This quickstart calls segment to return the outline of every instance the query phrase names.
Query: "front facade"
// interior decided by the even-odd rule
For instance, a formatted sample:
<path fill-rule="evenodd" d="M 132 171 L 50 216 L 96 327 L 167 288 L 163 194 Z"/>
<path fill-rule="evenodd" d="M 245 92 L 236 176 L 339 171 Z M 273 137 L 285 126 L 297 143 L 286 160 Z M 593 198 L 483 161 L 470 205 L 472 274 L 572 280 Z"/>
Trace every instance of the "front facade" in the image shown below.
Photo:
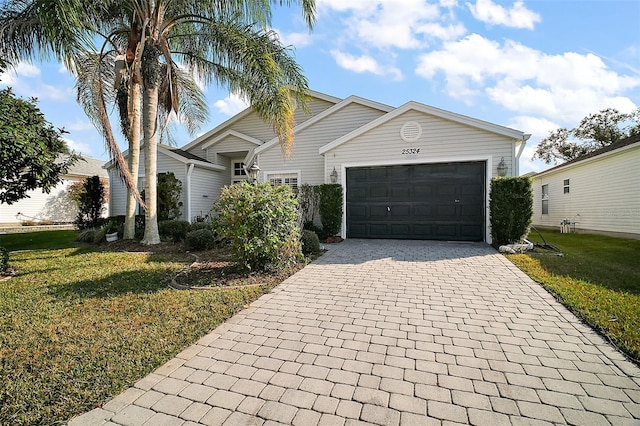
<path fill-rule="evenodd" d="M 73 184 L 81 182 L 88 177 L 97 175 L 106 181 L 108 176 L 103 167 L 104 161 L 83 155 L 79 161 L 71 167 L 68 173 L 62 176 L 62 181 L 47 194 L 40 189 L 28 191 L 28 197 L 10 205 L 4 204 L 0 205 L 0 225 L 16 225 L 26 222 L 35 222 L 71 223 L 76 220 L 78 211 L 77 205 L 70 197 L 69 189 Z"/>
<path fill-rule="evenodd" d="M 534 204 L 533 226 L 559 229 L 562 222 L 570 223 L 570 228 L 580 232 L 601 233 L 625 237 L 640 238 L 640 135 L 636 135 L 579 158 L 537 174 L 533 178 Z"/>
<path fill-rule="evenodd" d="M 518 175 L 518 160 L 528 137 L 522 132 L 414 102 L 396 108 L 354 96 L 342 100 L 312 91 L 309 114 L 297 111 L 293 153 L 288 157 L 284 157 L 272 129 L 248 109 L 178 150 L 194 157 L 175 163 L 175 174 L 183 183 L 183 219 L 194 220 L 195 216 L 208 213 L 223 187 L 246 178 L 246 169 L 254 163 L 260 168 L 258 180 L 279 185 L 290 185 L 294 190 L 301 184 L 319 185 L 334 180 L 344 187 L 342 238 L 385 238 L 490 241 L 488 220 L 489 184 L 491 178 L 497 176 L 497 165 L 502 159 L 508 168 L 508 175 Z M 124 214 L 124 198 L 112 193 L 112 214 Z M 167 152 L 159 151 L 159 172 L 169 170 L 160 159 Z M 184 190 L 190 168 L 192 173 L 188 191 Z M 113 184 L 114 191 L 123 193 L 123 187 Z M 193 174 L 201 172 L 201 179 L 193 182 Z"/>

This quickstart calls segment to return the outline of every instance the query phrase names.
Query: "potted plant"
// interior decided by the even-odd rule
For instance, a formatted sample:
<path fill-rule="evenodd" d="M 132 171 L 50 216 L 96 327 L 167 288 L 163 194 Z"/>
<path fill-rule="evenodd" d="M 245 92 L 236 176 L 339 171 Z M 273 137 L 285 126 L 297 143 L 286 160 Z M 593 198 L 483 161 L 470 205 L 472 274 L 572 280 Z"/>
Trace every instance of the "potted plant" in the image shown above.
<path fill-rule="evenodd" d="M 115 221 L 111 220 L 106 224 L 105 229 L 105 233 L 106 231 L 105 237 L 107 242 L 112 242 L 117 240 L 118 238 L 118 225 Z"/>

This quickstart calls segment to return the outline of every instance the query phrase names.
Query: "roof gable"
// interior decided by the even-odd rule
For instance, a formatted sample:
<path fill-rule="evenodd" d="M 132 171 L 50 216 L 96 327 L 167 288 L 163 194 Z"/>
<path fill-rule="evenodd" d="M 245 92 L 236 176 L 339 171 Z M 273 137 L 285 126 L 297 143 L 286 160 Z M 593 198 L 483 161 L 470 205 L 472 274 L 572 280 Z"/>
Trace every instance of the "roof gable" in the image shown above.
<path fill-rule="evenodd" d="M 294 128 L 294 135 L 296 135 L 331 115 L 335 114 L 339 112 L 349 105 L 358 104 L 385 112 L 393 111 L 393 108 L 389 106 L 356 96 L 350 96 L 332 107 L 327 109 L 319 114 L 299 125 Z M 258 154 L 279 145 L 279 139 L 276 137 L 255 149 L 254 153 Z"/>
<path fill-rule="evenodd" d="M 249 107 L 230 118 L 187 144 L 181 149 L 188 150 L 192 148 L 206 140 L 217 133 L 222 131 L 232 125 L 235 124 L 253 112 L 253 108 Z M 340 98 L 335 97 L 311 90 L 308 90 L 309 97 L 314 98 L 335 104 L 341 102 Z"/>
<path fill-rule="evenodd" d="M 531 136 L 520 131 L 491 123 L 481 120 L 448 111 L 413 101 L 411 101 L 398 108 L 387 113 L 379 118 L 320 148 L 319 153 L 323 154 L 351 140 L 356 137 L 365 133 L 409 111 L 416 111 L 486 131 L 510 138 L 514 140 L 526 140 Z"/>
<path fill-rule="evenodd" d="M 541 175 L 553 171 L 590 159 L 604 155 L 622 149 L 631 145 L 638 144 L 640 147 L 640 134 L 638 134 L 613 143 L 599 149 L 583 155 L 572 160 L 570 160 L 562 164 L 555 166 L 534 175 L 536 176 Z"/>
<path fill-rule="evenodd" d="M 220 142 L 230 136 L 234 136 L 238 138 L 258 146 L 262 145 L 262 141 L 234 130 L 228 130 L 210 141 L 202 145 L 200 149 L 206 149 Z"/>

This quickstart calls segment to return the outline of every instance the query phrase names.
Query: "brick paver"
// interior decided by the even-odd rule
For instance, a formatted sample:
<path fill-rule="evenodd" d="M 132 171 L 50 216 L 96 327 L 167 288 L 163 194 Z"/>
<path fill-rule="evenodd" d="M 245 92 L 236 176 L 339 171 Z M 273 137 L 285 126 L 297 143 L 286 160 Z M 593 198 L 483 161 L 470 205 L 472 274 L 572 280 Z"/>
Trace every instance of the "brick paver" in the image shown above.
<path fill-rule="evenodd" d="M 462 423 L 482 425 L 559 424 L 640 424 L 640 370 L 502 256 L 485 244 L 406 241 L 349 240 L 331 247 L 330 251 L 244 310 L 104 406 L 71 420 L 70 426 L 168 424 L 182 425 L 291 424 L 307 425 L 374 424 L 380 425 Z"/>

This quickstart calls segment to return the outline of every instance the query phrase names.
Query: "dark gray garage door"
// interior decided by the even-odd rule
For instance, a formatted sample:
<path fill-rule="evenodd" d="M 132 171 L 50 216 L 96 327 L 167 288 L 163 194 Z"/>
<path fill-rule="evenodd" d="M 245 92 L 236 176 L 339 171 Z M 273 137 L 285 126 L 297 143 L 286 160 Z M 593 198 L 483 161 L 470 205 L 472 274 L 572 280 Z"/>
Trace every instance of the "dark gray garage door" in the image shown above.
<path fill-rule="evenodd" d="M 466 162 L 464 163 L 448 163 L 356 168 L 347 169 L 346 207 L 347 211 L 347 238 L 383 238 L 482 241 L 484 234 L 484 226 L 485 162 Z"/>

